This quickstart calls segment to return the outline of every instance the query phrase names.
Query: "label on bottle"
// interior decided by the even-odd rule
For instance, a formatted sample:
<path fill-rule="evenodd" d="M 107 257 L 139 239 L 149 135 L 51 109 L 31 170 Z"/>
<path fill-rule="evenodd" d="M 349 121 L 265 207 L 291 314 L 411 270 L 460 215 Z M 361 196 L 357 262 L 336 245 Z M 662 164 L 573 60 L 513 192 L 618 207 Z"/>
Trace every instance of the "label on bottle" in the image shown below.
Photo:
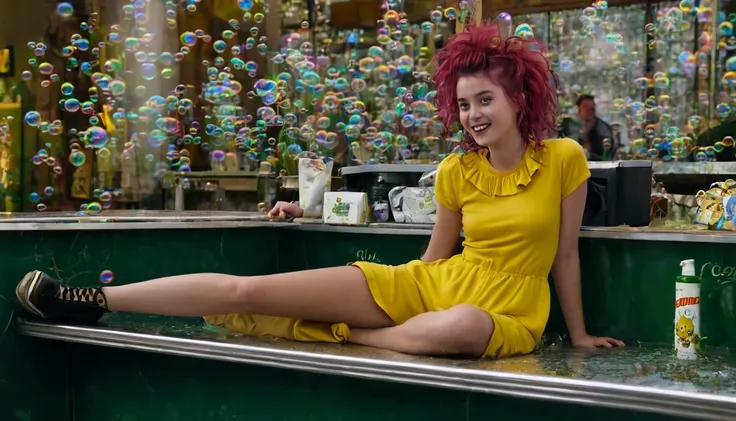
<path fill-rule="evenodd" d="M 680 359 L 684 359 L 693 360 L 697 358 L 697 354 L 696 349 L 701 337 L 700 326 L 700 293 L 701 285 L 698 283 L 683 283 L 677 282 L 676 286 L 675 309 L 675 332 L 674 343 L 677 356 Z"/>

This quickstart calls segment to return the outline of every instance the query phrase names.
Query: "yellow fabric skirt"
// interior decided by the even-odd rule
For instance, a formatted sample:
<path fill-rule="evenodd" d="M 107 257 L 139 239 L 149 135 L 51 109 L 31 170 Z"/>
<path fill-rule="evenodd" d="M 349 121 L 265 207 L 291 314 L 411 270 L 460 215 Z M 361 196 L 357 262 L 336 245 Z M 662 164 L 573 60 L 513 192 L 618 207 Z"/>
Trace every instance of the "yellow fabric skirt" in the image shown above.
<path fill-rule="evenodd" d="M 490 357 L 502 357 L 530 353 L 540 339 L 548 319 L 550 304 L 550 294 L 549 285 L 546 277 L 508 273 L 494 270 L 493 262 L 469 262 L 459 254 L 451 258 L 428 263 L 417 260 L 398 266 L 391 266 L 368 262 L 357 262 L 352 264 L 363 271 L 373 297 L 378 305 L 399 325 L 424 312 L 445 310 L 460 304 L 470 304 L 487 312 L 493 319 L 495 328 L 484 355 Z M 329 324 L 287 318 L 244 314 L 229 314 L 204 317 L 207 323 L 245 334 L 277 336 L 293 340 L 343 343 L 349 336 L 349 327 L 343 323 Z"/>

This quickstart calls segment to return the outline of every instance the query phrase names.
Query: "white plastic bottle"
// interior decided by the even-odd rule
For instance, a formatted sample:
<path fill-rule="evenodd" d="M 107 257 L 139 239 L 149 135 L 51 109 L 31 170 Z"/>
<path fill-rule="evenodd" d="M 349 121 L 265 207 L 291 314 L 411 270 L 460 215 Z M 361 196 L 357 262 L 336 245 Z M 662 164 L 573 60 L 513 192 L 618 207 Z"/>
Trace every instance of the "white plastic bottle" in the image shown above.
<path fill-rule="evenodd" d="M 675 308 L 675 332 L 674 341 L 676 353 L 678 359 L 694 360 L 697 359 L 697 349 L 701 338 L 700 323 L 700 303 L 701 281 L 699 277 L 695 275 L 695 263 L 693 259 L 681 261 L 680 265 L 682 268 L 681 276 L 677 276 L 676 285 Z"/>

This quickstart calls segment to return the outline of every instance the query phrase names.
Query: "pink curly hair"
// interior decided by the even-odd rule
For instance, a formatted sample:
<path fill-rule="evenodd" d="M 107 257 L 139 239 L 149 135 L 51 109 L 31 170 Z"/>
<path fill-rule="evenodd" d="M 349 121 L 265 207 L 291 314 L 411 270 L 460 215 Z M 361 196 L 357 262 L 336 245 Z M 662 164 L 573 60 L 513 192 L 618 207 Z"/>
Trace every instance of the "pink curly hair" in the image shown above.
<path fill-rule="evenodd" d="M 544 48 L 538 41 L 516 37 L 503 38 L 498 23 L 494 22 L 479 26 L 470 25 L 462 32 L 451 37 L 447 45 L 436 53 L 434 79 L 437 85 L 436 104 L 439 110 L 439 115 L 448 131 L 458 121 L 459 115 L 456 93 L 458 78 L 484 71 L 498 85 L 503 87 L 507 96 L 520 110 L 517 120 L 518 129 L 524 141 L 533 141 L 536 147 L 540 146 L 542 141 L 555 133 L 557 76 L 551 69 L 548 61 L 543 54 Z M 462 144 L 468 150 L 475 150 L 481 148 L 467 133 Z"/>

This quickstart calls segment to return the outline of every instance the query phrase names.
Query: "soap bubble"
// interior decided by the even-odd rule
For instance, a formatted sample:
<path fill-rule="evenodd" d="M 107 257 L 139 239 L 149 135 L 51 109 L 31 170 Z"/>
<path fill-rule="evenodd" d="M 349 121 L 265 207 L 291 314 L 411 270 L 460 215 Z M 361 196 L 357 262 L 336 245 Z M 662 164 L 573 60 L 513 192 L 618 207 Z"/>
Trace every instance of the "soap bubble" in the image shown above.
<path fill-rule="evenodd" d="M 37 127 L 39 125 L 40 121 L 40 115 L 41 114 L 36 111 L 31 111 L 27 112 L 24 118 L 24 122 L 29 126 L 33 127 Z"/>
<path fill-rule="evenodd" d="M 69 160 L 71 164 L 75 167 L 79 167 L 83 165 L 86 161 L 86 156 L 84 152 L 79 150 L 74 150 L 70 153 L 69 158 Z"/>
<path fill-rule="evenodd" d="M 103 128 L 97 126 L 93 126 L 88 129 L 85 133 L 84 137 L 87 141 L 88 145 L 94 148 L 101 148 L 107 145 L 109 139 L 108 134 Z"/>
<path fill-rule="evenodd" d="M 99 214 L 102 210 L 102 206 L 100 203 L 96 202 L 92 202 L 88 204 L 87 205 L 85 209 L 86 212 L 91 215 L 95 215 Z"/>
<path fill-rule="evenodd" d="M 56 13 L 60 16 L 64 18 L 68 18 L 73 16 L 74 12 L 72 4 L 68 2 L 61 2 L 57 4 Z"/>
<path fill-rule="evenodd" d="M 100 282 L 104 284 L 110 284 L 114 279 L 114 275 L 112 271 L 108 270 L 103 270 L 100 274 Z"/>

